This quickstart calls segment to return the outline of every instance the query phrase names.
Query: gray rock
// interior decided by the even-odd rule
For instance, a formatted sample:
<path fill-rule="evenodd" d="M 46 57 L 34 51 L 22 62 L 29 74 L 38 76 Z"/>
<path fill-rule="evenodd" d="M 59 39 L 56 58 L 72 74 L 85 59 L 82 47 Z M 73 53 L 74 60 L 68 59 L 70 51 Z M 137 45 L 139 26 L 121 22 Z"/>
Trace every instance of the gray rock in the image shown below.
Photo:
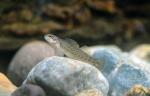
<path fill-rule="evenodd" d="M 30 42 L 24 45 L 16 54 L 12 60 L 9 66 L 7 74 L 8 74 L 8 76 L 15 85 L 21 85 L 21 84 L 26 77 L 28 73 L 32 68 L 34 66 L 40 61 L 46 57 L 48 57 L 52 56 L 57 55 L 55 52 L 55 50 L 50 46 L 46 43 L 42 41 L 34 41 Z"/>
<path fill-rule="evenodd" d="M 107 78 L 112 71 L 113 70 L 114 70 L 120 61 L 120 59 L 122 56 L 122 51 L 116 46 L 112 45 L 109 45 L 105 46 L 98 46 L 84 47 L 82 48 L 83 50 L 84 51 L 100 62 L 104 63 L 102 64 L 104 65 L 102 70 L 100 70 L 104 75 L 106 78 Z M 100 69 L 99 67 L 98 69 Z"/>
<path fill-rule="evenodd" d="M 145 63 L 141 64 L 133 62 L 132 61 L 132 57 L 131 57 L 127 54 L 125 54 L 117 68 L 110 73 L 112 74 L 110 74 L 108 79 L 111 87 L 110 86 L 109 95 L 112 96 L 122 96 L 131 88 L 135 85 L 138 84 L 142 85 L 146 87 L 150 88 L 150 65 Z"/>
<path fill-rule="evenodd" d="M 31 70 L 23 84 L 32 83 L 32 84 L 36 84 L 40 86 L 46 91 L 48 96 L 76 96 L 74 95 L 84 90 L 88 89 L 92 89 L 94 88 L 100 91 L 105 96 L 107 96 L 107 94 L 109 87 L 107 80 L 105 78 L 98 69 L 86 63 L 79 61 L 63 57 L 62 57 L 52 56 L 54 57 L 47 58 L 42 61 L 38 64 Z"/>
<path fill-rule="evenodd" d="M 101 71 L 108 80 L 110 85 L 109 96 L 123 96 L 132 86 L 136 84 L 140 84 L 146 87 L 150 87 L 150 73 L 149 68 L 150 70 L 150 65 L 147 63 L 137 58 L 136 56 L 130 55 L 128 53 L 124 53 L 120 51 L 114 50 L 113 50 L 106 48 L 97 47 L 97 48 L 93 49 L 95 48 L 90 49 L 90 50 L 92 57 L 104 63 L 104 67 Z"/>
<path fill-rule="evenodd" d="M 30 84 L 26 84 L 24 85 L 23 85 L 16 90 L 10 95 L 13 96 L 46 96 L 46 95 L 43 89 L 40 87 L 36 85 Z"/>
<path fill-rule="evenodd" d="M 118 54 L 115 53 L 117 52 L 107 49 L 99 49 L 98 51 L 98 49 L 94 51 L 92 55 L 92 57 L 99 61 L 99 62 L 103 62 L 104 64 L 102 65 L 104 65 L 102 70 L 99 70 L 105 75 L 103 76 L 108 77 L 111 72 L 117 67 L 120 61 L 120 59 L 122 55 L 121 52 L 118 56 Z"/>

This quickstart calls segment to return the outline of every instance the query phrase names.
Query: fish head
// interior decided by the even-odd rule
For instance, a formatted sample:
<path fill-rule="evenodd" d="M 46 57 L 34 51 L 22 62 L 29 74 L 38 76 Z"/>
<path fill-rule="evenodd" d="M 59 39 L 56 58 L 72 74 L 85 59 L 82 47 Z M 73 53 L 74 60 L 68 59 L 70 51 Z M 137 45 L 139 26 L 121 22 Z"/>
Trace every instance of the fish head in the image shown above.
<path fill-rule="evenodd" d="M 47 42 L 53 47 L 58 47 L 56 48 L 60 47 L 60 42 L 58 37 L 54 35 L 50 34 L 46 34 L 44 37 Z"/>

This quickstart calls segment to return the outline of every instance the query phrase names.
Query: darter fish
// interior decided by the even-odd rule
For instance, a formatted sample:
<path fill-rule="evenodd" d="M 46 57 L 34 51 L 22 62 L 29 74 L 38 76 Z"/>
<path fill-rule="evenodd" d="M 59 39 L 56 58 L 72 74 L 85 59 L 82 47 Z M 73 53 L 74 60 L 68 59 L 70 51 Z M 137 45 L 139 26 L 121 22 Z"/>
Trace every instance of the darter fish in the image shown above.
<path fill-rule="evenodd" d="M 79 48 L 79 44 L 75 41 L 69 38 L 63 39 L 60 38 L 56 36 L 51 34 L 48 34 L 44 36 L 45 39 L 50 45 L 56 49 L 61 49 L 67 57 L 78 60 L 88 63 L 96 67 L 101 70 L 103 67 L 103 63 L 98 61 L 90 56 L 85 52 Z"/>

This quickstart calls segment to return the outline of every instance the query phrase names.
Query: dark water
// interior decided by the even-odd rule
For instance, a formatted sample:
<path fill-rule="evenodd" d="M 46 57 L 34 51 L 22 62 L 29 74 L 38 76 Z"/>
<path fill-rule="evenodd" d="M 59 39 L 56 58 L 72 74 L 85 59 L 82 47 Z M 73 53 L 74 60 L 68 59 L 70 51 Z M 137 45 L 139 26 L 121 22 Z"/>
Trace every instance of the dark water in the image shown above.
<path fill-rule="evenodd" d="M 17 50 L 12 50 L 14 51 L 0 51 L 0 72 L 5 73 L 6 73 L 7 68 L 12 58 L 16 51 Z"/>

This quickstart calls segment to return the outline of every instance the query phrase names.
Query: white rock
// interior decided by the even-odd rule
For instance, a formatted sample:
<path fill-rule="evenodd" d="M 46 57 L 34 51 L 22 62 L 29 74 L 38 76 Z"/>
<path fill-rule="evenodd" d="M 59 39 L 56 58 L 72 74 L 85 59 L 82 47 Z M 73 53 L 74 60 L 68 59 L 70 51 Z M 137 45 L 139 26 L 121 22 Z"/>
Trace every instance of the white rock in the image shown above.
<path fill-rule="evenodd" d="M 100 62 L 104 63 L 102 64 L 104 65 L 102 70 L 100 70 L 104 75 L 106 78 L 107 78 L 112 71 L 117 67 L 120 61 L 120 59 L 122 56 L 121 52 L 120 55 L 116 54 L 117 53 L 111 50 L 104 49 L 100 49 L 95 51 L 94 51 L 92 55 L 92 57 L 99 61 Z"/>
<path fill-rule="evenodd" d="M 98 69 L 86 63 L 79 61 L 63 57 L 59 57 L 55 56 L 53 57 L 47 58 L 42 61 L 33 68 L 28 75 L 27 79 L 24 82 L 24 84 L 29 83 L 33 83 L 43 87 L 46 91 L 48 95 L 49 96 L 58 96 L 61 94 L 65 95 L 69 96 L 73 96 L 83 90 L 89 89 L 93 89 L 94 88 L 102 92 L 104 96 L 107 96 L 107 94 L 109 87 L 107 80 L 105 78 Z M 58 94 L 59 92 L 60 94 Z"/>
<path fill-rule="evenodd" d="M 132 61 L 132 57 L 130 57 L 127 53 L 122 60 L 117 68 L 110 74 L 108 79 L 111 87 L 110 88 L 109 95 L 112 96 L 122 96 L 131 88 L 135 85 L 138 84 L 142 85 L 146 87 L 150 88 L 150 65 L 145 63 L 141 63 L 141 64 L 133 62 Z"/>
<path fill-rule="evenodd" d="M 96 47 L 92 53 L 91 52 L 92 57 L 104 63 L 104 67 L 101 71 L 108 80 L 110 85 L 109 96 L 124 96 L 125 93 L 132 87 L 136 84 L 140 84 L 146 87 L 150 87 L 150 64 L 146 63 L 145 61 L 141 60 L 137 57 L 130 54 L 117 51 L 112 50 L 105 48 L 101 49 L 103 48 L 96 49 Z"/>
<path fill-rule="evenodd" d="M 143 44 L 141 45 L 140 45 L 131 50 L 130 55 L 133 55 L 141 59 L 141 60 L 145 60 L 143 61 L 150 63 L 150 44 Z"/>

